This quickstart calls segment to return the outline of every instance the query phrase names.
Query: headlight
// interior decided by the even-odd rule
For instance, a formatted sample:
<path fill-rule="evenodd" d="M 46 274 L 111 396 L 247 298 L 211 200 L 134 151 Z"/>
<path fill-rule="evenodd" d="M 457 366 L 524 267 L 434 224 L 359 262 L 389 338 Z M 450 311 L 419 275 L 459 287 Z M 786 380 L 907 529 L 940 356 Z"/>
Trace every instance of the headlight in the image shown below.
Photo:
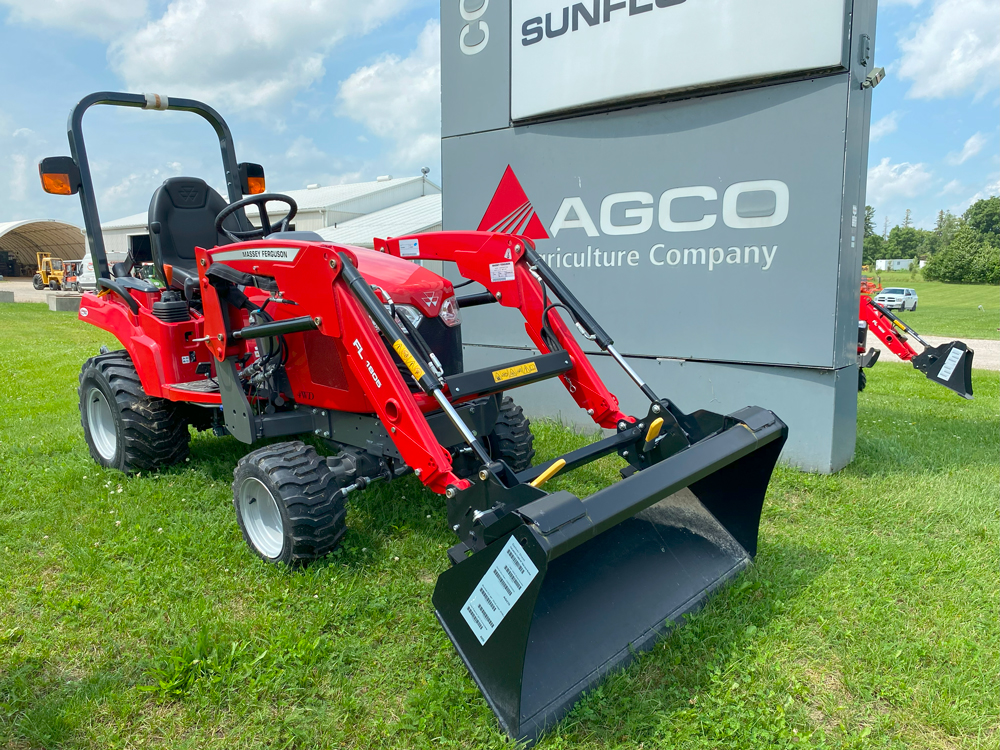
<path fill-rule="evenodd" d="M 423 314 L 416 308 L 409 305 L 402 304 L 394 306 L 396 313 L 404 318 L 410 328 L 415 329 L 420 325 L 424 318 Z"/>
<path fill-rule="evenodd" d="M 440 311 L 439 316 L 446 326 L 451 327 L 455 327 L 461 324 L 461 320 L 459 308 L 456 298 L 453 296 L 448 296 L 443 302 Z"/>

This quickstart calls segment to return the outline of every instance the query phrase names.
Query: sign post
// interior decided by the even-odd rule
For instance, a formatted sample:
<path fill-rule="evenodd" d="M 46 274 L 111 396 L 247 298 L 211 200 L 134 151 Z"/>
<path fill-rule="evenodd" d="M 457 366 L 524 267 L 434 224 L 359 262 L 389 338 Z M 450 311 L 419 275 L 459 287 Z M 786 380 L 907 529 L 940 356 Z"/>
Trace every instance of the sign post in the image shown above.
<path fill-rule="evenodd" d="M 783 459 L 809 470 L 836 471 L 852 459 L 855 441 L 858 378 L 856 344 L 871 87 L 862 86 L 873 63 L 876 0 L 713 0 L 442 0 L 442 35 L 444 227 L 512 230 L 536 238 L 538 251 L 609 331 L 634 370 L 683 409 L 733 410 L 750 403 L 774 410 L 791 428 Z M 465 311 L 466 364 L 474 368 L 509 359 L 511 347 L 531 348 L 519 324 L 494 307 Z M 516 394 L 531 415 L 575 416 L 568 398 L 554 386 Z M 598 370 L 614 391 L 628 392 L 619 368 L 595 354 Z"/>

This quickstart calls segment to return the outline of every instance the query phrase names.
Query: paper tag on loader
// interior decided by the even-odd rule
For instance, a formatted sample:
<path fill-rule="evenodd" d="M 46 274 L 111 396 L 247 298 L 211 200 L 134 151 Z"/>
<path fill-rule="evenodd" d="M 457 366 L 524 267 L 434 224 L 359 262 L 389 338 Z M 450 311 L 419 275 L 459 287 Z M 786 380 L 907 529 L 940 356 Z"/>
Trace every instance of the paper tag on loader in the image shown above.
<path fill-rule="evenodd" d="M 512 536 L 462 608 L 462 615 L 481 645 L 485 644 L 539 572 L 517 540 Z"/>
<path fill-rule="evenodd" d="M 514 265 L 512 261 L 489 264 L 491 281 L 494 282 L 515 281 L 515 276 Z"/>
<path fill-rule="evenodd" d="M 402 258 L 412 258 L 419 257 L 420 253 L 419 246 L 419 240 L 415 239 L 410 240 L 399 240 L 400 256 Z"/>
<path fill-rule="evenodd" d="M 946 382 L 950 379 L 955 370 L 965 353 L 965 351 L 957 348 L 952 348 L 944 364 L 938 374 L 936 378 Z"/>

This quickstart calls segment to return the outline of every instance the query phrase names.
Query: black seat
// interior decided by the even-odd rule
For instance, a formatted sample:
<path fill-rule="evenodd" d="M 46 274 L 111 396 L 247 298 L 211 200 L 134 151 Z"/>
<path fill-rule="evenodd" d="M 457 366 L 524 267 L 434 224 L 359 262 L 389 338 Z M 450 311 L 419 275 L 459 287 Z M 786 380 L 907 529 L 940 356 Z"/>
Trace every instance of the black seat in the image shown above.
<path fill-rule="evenodd" d="M 199 178 L 187 177 L 168 178 L 155 192 L 150 203 L 148 217 L 153 261 L 161 278 L 166 278 L 163 265 L 172 265 L 172 286 L 185 291 L 185 297 L 191 298 L 190 292 L 197 288 L 197 273 L 195 259 L 195 247 L 208 249 L 232 242 L 229 238 L 215 230 L 215 218 L 228 204 L 224 198 Z M 238 211 L 225 220 L 225 225 L 229 230 L 244 231 L 252 228 L 243 211 Z"/>

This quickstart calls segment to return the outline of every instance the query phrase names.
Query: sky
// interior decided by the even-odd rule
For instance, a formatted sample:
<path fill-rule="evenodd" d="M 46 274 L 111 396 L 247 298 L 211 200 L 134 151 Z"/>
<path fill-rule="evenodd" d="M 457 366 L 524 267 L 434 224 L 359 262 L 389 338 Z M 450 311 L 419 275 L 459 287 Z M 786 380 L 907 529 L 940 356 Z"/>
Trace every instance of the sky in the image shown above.
<path fill-rule="evenodd" d="M 78 200 L 43 194 L 38 183 L 37 162 L 45 156 L 67 154 L 66 117 L 77 100 L 95 90 L 151 92 L 204 100 L 224 115 L 233 131 L 239 160 L 265 164 L 269 190 L 285 190 L 375 179 L 378 175 L 415 176 L 425 165 L 440 184 L 439 0 L 0 0 L 0 221 L 49 217 L 82 224 Z M 1000 0 L 881 0 L 874 63 L 886 67 L 887 77 L 874 91 L 867 202 L 875 207 L 877 225 L 901 223 L 908 207 L 916 226 L 931 228 L 941 208 L 959 214 L 976 199 L 1000 193 Z M 218 142 L 207 124 L 190 114 L 98 107 L 88 111 L 84 125 L 102 220 L 146 211 L 152 191 L 169 175 L 196 175 L 222 187 Z"/>

